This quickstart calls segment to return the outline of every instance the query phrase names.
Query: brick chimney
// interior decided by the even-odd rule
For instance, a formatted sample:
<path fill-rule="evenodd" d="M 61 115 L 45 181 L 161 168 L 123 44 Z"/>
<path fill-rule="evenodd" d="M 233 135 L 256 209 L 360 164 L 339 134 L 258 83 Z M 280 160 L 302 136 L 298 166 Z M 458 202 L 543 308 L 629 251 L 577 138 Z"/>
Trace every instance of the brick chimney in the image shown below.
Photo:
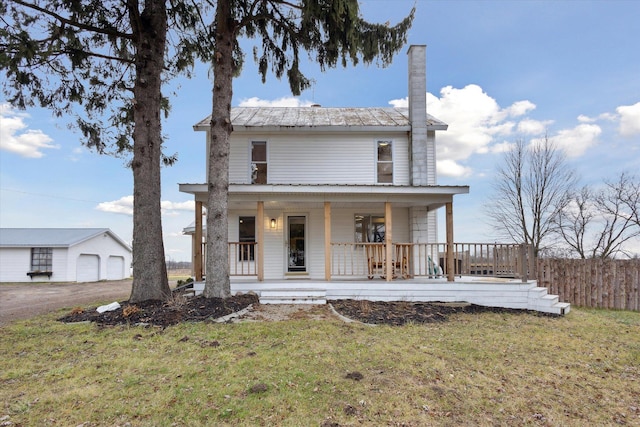
<path fill-rule="evenodd" d="M 409 119 L 411 123 L 411 155 L 412 185 L 436 185 L 435 159 L 435 135 L 433 131 L 429 133 L 427 128 L 426 85 L 426 45 L 410 45 L 408 52 L 408 97 Z"/>
<path fill-rule="evenodd" d="M 408 51 L 408 98 L 409 118 L 411 125 L 410 141 L 411 153 L 411 186 L 437 185 L 435 154 L 435 129 L 428 129 L 426 99 L 426 45 L 411 45 Z M 410 219 L 410 233 L 412 242 L 438 242 L 437 217 L 437 210 L 431 211 L 425 206 L 414 206 L 409 209 Z"/>

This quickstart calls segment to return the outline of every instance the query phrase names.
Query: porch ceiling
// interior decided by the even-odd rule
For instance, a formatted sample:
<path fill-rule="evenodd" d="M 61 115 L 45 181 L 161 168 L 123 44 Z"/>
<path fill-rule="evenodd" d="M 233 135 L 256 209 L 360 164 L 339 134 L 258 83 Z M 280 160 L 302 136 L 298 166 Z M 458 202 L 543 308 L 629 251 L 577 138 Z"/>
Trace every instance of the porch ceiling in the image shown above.
<path fill-rule="evenodd" d="M 454 194 L 466 194 L 470 191 L 468 186 L 393 186 L 365 185 L 361 186 L 351 185 L 261 185 L 232 184 L 229 187 L 229 207 L 233 209 L 254 209 L 257 201 L 263 201 L 266 209 L 281 209 L 296 206 L 310 209 L 323 207 L 325 202 L 330 202 L 333 208 L 346 208 L 353 207 L 364 208 L 368 206 L 377 207 L 386 202 L 390 202 L 396 207 L 426 206 L 432 209 L 437 209 L 452 201 Z M 207 184 L 179 184 L 179 191 L 194 194 L 196 201 L 207 202 Z"/>

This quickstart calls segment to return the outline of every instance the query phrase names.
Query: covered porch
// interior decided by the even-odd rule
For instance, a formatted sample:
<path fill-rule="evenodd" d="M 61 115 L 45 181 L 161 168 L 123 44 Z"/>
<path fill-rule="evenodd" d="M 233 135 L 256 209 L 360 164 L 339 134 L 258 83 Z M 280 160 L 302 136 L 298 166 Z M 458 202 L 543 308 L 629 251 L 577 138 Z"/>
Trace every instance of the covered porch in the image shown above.
<path fill-rule="evenodd" d="M 309 279 L 334 280 L 339 277 L 377 277 L 388 281 L 417 276 L 445 277 L 449 281 L 455 281 L 455 249 L 453 241 L 453 195 L 468 193 L 468 186 L 421 186 L 337 185 L 256 185 L 232 184 L 229 188 L 229 268 L 231 276 L 255 276 L 257 281 L 304 276 Z M 205 274 L 206 242 L 203 209 L 207 196 L 205 184 L 180 184 L 180 190 L 194 195 L 196 208 L 194 224 L 184 233 L 192 236 L 194 277 L 200 281 Z M 248 241 L 238 234 L 238 225 L 232 223 L 238 219 L 248 218 L 255 223 L 255 235 Z M 437 210 L 445 211 L 446 243 L 437 245 Z M 286 268 L 279 273 L 273 264 L 283 258 L 285 264 L 294 258 L 304 259 L 299 268 Z M 365 227 L 377 226 L 375 233 L 365 231 Z M 298 234 L 294 236 L 292 219 L 298 221 L 295 226 Z M 358 217 L 368 217 L 359 224 Z M 265 274 L 266 264 L 270 270 Z"/>
<path fill-rule="evenodd" d="M 453 195 L 468 193 L 468 187 L 430 186 L 419 187 L 326 185 L 243 185 L 231 184 L 229 190 L 229 226 L 228 259 L 232 293 L 253 291 L 259 294 L 261 303 L 324 303 L 328 300 L 349 298 L 370 300 L 464 302 L 508 308 L 529 309 L 558 314 L 566 314 L 570 306 L 536 285 L 532 250 L 523 244 L 454 243 Z M 196 206 L 194 224 L 187 233 L 192 235 L 195 288 L 196 293 L 204 289 L 206 247 L 203 208 L 207 197 L 205 184 L 180 184 L 180 190 L 194 195 Z M 359 213 L 373 213 L 370 223 L 379 222 L 374 238 L 362 232 L 363 222 L 358 222 Z M 251 218 L 255 237 L 245 241 L 237 233 L 244 219 Z M 445 242 L 438 242 L 436 211 L 442 208 L 445 215 Z M 301 236 L 291 232 L 302 223 Z"/>

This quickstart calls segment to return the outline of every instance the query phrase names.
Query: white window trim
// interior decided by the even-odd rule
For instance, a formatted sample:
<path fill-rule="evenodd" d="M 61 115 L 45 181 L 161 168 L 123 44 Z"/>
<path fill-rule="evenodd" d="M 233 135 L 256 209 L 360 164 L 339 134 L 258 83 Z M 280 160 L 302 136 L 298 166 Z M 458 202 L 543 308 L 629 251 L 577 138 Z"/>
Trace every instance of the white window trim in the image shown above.
<path fill-rule="evenodd" d="M 269 183 L 269 179 L 270 147 L 270 141 L 266 138 L 261 139 L 250 139 L 248 146 L 248 183 L 253 185 L 253 172 L 252 168 L 253 164 L 252 154 L 253 142 L 264 142 L 266 145 L 266 160 L 265 164 L 267 165 L 267 177 L 266 182 Z"/>
<path fill-rule="evenodd" d="M 390 138 L 377 138 L 374 142 L 374 160 L 375 158 L 374 167 L 374 173 L 375 181 L 376 185 L 393 185 L 395 181 L 395 159 L 396 155 L 395 151 L 396 144 L 394 139 Z M 378 182 L 378 164 L 380 163 L 378 159 L 378 142 L 389 142 L 391 145 L 391 153 L 392 159 L 390 162 L 386 161 L 383 163 L 391 163 L 392 167 L 392 181 L 388 183 L 386 182 Z"/>

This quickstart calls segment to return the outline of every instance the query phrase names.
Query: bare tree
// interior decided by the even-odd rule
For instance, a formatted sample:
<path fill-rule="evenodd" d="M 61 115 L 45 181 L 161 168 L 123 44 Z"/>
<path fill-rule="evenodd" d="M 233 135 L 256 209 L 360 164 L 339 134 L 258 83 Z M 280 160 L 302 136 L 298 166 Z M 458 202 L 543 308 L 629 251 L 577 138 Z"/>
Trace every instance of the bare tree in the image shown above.
<path fill-rule="evenodd" d="M 610 258 L 620 254 L 629 255 L 624 248 L 626 242 L 640 235 L 640 226 L 637 222 L 637 208 L 640 197 L 640 187 L 631 175 L 622 173 L 616 181 L 605 181 L 604 186 L 596 191 L 584 186 L 580 192 L 571 196 L 569 202 L 562 210 L 557 219 L 557 231 L 563 241 L 571 250 L 573 254 L 577 254 L 581 258 Z"/>
<path fill-rule="evenodd" d="M 562 153 L 546 135 L 543 140 L 527 144 L 521 138 L 515 142 L 513 149 L 505 153 L 502 164 L 498 167 L 494 184 L 494 193 L 489 199 L 485 209 L 497 237 L 532 245 L 536 256 L 550 238 L 554 230 L 557 216 L 568 201 L 576 182 L 575 173 L 568 166 Z"/>
<path fill-rule="evenodd" d="M 622 204 L 624 208 L 625 215 L 629 215 L 631 221 L 638 227 L 640 227 L 640 177 L 626 173 L 622 173 L 619 180 L 618 185 L 621 189 L 620 194 Z"/>
<path fill-rule="evenodd" d="M 588 231 L 596 216 L 595 210 L 593 206 L 593 193 L 589 187 L 585 186 L 578 192 L 571 195 L 567 203 L 562 209 L 556 220 L 557 224 L 556 230 L 559 234 L 562 241 L 568 245 L 570 249 L 569 254 L 576 253 L 580 258 L 584 259 L 588 257 L 589 248 L 587 247 Z"/>

